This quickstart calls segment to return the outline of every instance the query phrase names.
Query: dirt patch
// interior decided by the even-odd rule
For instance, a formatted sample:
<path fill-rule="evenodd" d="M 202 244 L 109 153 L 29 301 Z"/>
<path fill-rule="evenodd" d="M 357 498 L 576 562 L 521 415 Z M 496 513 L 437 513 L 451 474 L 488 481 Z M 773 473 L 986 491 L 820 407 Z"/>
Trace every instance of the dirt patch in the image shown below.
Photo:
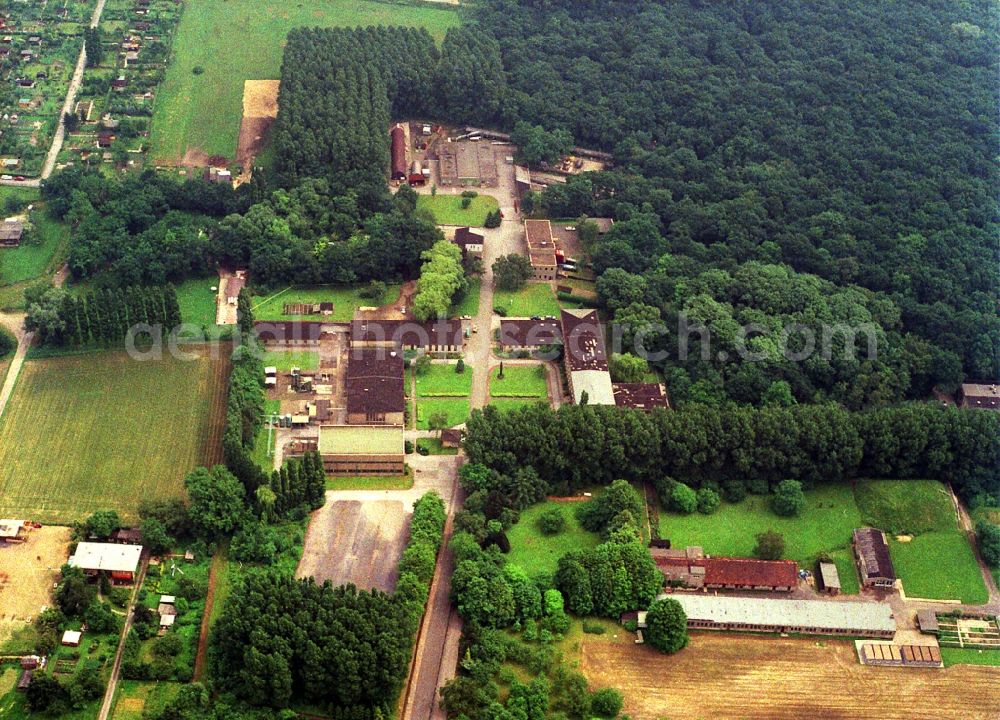
<path fill-rule="evenodd" d="M 241 123 L 237 152 L 237 163 L 246 168 L 250 166 L 253 160 L 269 142 L 271 127 L 275 121 L 273 117 L 253 117 L 243 116 Z"/>
<path fill-rule="evenodd" d="M 268 117 L 273 118 L 277 117 L 278 107 L 277 102 L 280 80 L 246 80 L 244 84 L 243 105 L 243 117 Z"/>
<path fill-rule="evenodd" d="M 402 553 L 408 533 L 409 515 L 401 501 L 337 501 L 327 504 L 313 515 L 306 535 L 304 551 L 296 573 L 299 578 L 313 576 L 319 584 L 329 579 L 334 585 L 351 583 L 362 589 L 377 588 L 387 592 L 394 591 L 397 578 L 397 565 Z"/>
<path fill-rule="evenodd" d="M 59 570 L 67 559 L 70 534 L 69 527 L 47 526 L 30 532 L 23 544 L 0 545 L 0 644 L 6 641 L 14 631 L 28 623 L 47 605 L 51 603 L 50 597 L 53 584 L 58 580 Z"/>
<path fill-rule="evenodd" d="M 634 645 L 631 640 L 583 639 L 581 650 L 581 669 L 595 687 L 613 686 L 626 689 L 625 712 L 638 720 L 665 718 L 680 720 L 714 717 L 729 717 L 796 720 L 808 717 L 845 720 L 864 717 L 894 720 L 986 719 L 1000 717 L 1000 696 L 994 690 L 1000 679 L 1000 668 L 981 666 L 956 666 L 943 669 L 885 668 L 859 665 L 852 642 L 774 638 L 708 633 L 693 634 L 689 648 L 674 656 L 665 656 L 648 647 Z"/>
<path fill-rule="evenodd" d="M 207 167 L 211 158 L 206 152 L 198 148 L 189 148 L 185 153 L 178 164 L 183 166 L 200 168 Z"/>

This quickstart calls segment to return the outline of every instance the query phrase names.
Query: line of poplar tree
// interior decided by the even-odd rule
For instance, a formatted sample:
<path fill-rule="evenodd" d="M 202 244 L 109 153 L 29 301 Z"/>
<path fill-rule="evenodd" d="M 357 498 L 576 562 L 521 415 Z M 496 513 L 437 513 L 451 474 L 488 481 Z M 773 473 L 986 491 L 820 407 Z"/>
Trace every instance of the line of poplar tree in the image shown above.
<path fill-rule="evenodd" d="M 165 333 L 181 324 L 181 314 L 175 290 L 172 285 L 156 287 L 131 286 L 126 288 L 100 289 L 78 296 L 67 293 L 63 296 L 59 314 L 65 328 L 61 336 L 62 344 L 72 346 L 95 344 L 109 344 L 123 341 L 131 328 L 142 325 L 161 326 Z"/>

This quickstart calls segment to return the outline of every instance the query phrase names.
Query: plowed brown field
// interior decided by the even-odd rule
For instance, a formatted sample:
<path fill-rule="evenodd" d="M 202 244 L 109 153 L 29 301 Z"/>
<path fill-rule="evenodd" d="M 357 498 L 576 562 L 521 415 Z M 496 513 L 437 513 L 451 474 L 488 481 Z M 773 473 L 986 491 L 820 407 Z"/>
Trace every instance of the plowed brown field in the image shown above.
<path fill-rule="evenodd" d="M 692 720 L 704 718 L 854 720 L 861 717 L 882 720 L 994 720 L 1000 716 L 1000 668 L 980 666 L 955 666 L 943 669 L 878 668 L 858 664 L 853 644 L 845 641 L 790 639 L 707 633 L 693 634 L 689 647 L 675 656 L 665 656 L 648 647 L 586 636 L 581 646 L 581 669 L 595 687 L 616 686 L 624 691 L 626 702 L 624 712 L 637 720 Z"/>

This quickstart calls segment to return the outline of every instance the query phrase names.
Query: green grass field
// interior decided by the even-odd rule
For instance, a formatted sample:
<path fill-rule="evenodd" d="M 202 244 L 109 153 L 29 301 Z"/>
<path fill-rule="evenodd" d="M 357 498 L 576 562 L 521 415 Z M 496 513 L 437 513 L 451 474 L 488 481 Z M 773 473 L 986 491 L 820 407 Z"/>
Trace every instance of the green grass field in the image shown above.
<path fill-rule="evenodd" d="M 467 366 L 463 373 L 456 373 L 454 364 L 431 364 L 424 374 L 415 374 L 416 386 L 416 393 L 418 398 L 429 397 L 460 397 L 467 398 L 471 393 L 473 370 Z"/>
<path fill-rule="evenodd" d="M 173 359 L 139 362 L 122 353 L 94 353 L 26 362 L 4 417 L 0 421 L 0 517 L 24 517 L 48 523 L 65 523 L 82 519 L 97 509 L 115 509 L 127 521 L 134 521 L 140 500 L 183 496 L 183 477 L 197 465 L 220 461 L 227 361 L 210 358 L 206 347 L 199 358 L 190 362 Z"/>
<path fill-rule="evenodd" d="M 529 283 L 519 291 L 509 291 L 497 289 L 494 294 L 494 307 L 504 308 L 508 317 L 559 316 L 561 308 L 552 288 L 548 283 Z"/>
<path fill-rule="evenodd" d="M 294 286 L 265 297 L 253 297 L 253 312 L 256 320 L 272 321 L 289 320 L 295 317 L 283 314 L 284 305 L 292 303 L 309 303 L 334 302 L 334 310 L 332 316 L 301 316 L 305 319 L 328 320 L 335 322 L 351 322 L 357 307 L 378 306 L 394 301 L 398 298 L 401 288 L 399 284 L 387 285 L 387 290 L 382 298 L 363 298 L 360 293 L 366 289 L 367 285 L 345 286 Z"/>
<path fill-rule="evenodd" d="M 468 289 L 459 302 L 453 304 L 450 310 L 450 317 L 456 317 L 469 316 L 474 317 L 479 313 L 479 305 L 481 285 L 481 280 L 478 278 L 470 278 L 468 282 Z"/>
<path fill-rule="evenodd" d="M 442 225 L 480 227 L 484 225 L 487 214 L 495 210 L 499 207 L 497 199 L 491 196 L 481 194 L 471 200 L 468 208 L 462 208 L 463 198 L 459 195 L 448 195 L 438 194 L 433 196 L 429 195 L 419 195 L 417 203 L 417 210 L 427 210 L 433 217 L 436 224 Z"/>
<path fill-rule="evenodd" d="M 209 276 L 204 278 L 187 280 L 175 286 L 183 322 L 209 327 L 215 326 L 217 314 L 217 292 L 211 289 L 219 284 L 219 276 Z"/>
<path fill-rule="evenodd" d="M 270 441 L 268 427 L 263 427 L 258 433 L 255 439 L 255 444 L 251 457 L 257 465 L 268 472 L 274 470 L 274 456 L 273 451 L 276 445 L 277 436 L 276 432 L 270 432 Z M 280 411 L 280 400 L 265 400 L 264 408 L 265 418 Z"/>
<path fill-rule="evenodd" d="M 131 680 L 124 680 L 119 683 L 111 715 L 111 720 L 139 720 L 162 712 L 166 705 L 174 699 L 184 685 L 174 682 L 146 682 Z"/>
<path fill-rule="evenodd" d="M 543 365 L 539 364 L 534 366 L 516 366 L 508 365 L 504 367 L 504 378 L 499 378 L 500 366 L 493 369 L 490 375 L 490 396 L 500 398 L 506 397 L 515 398 L 546 398 L 548 394 L 545 369 Z"/>
<path fill-rule="evenodd" d="M 954 528 L 946 531 L 934 531 L 915 536 L 910 542 L 902 543 L 890 538 L 890 553 L 897 576 L 902 580 L 904 589 L 908 596 L 932 599 L 957 599 L 967 604 L 983 604 L 989 599 L 981 572 L 968 540 L 962 532 Z"/>
<path fill-rule="evenodd" d="M 470 410 L 470 401 L 466 398 L 447 397 L 443 398 L 425 398 L 417 400 L 417 428 L 423 430 L 429 429 L 428 421 L 431 415 L 442 410 L 447 414 L 447 426 L 451 427 L 464 423 L 468 417 Z"/>
<path fill-rule="evenodd" d="M 317 0 L 273 6 L 253 0 L 187 0 L 172 47 L 173 58 L 158 92 L 151 137 L 152 159 L 159 164 L 179 163 L 188 151 L 231 158 L 235 156 L 241 119 L 244 81 L 250 79 L 279 79 L 284 40 L 290 28 L 300 26 L 339 26 L 396 25 L 425 27 L 439 42 L 448 28 L 459 24 L 459 14 L 449 7 L 379 3 L 366 0 Z M 198 65 L 204 69 L 203 74 L 195 75 L 192 70 Z"/>
<path fill-rule="evenodd" d="M 507 534 L 512 547 L 507 557 L 509 563 L 518 565 L 532 576 L 543 573 L 553 573 L 556 569 L 559 558 L 571 550 L 579 550 L 594 547 L 600 543 L 600 536 L 585 530 L 578 523 L 575 512 L 579 504 L 547 501 L 531 506 L 522 512 L 519 521 Z M 546 511 L 553 508 L 561 509 L 566 519 L 566 529 L 560 534 L 553 536 L 543 535 L 537 526 L 538 518 Z"/>
<path fill-rule="evenodd" d="M 403 476 L 385 477 L 326 477 L 326 490 L 407 490 L 413 487 L 414 478 L 411 470 L 408 466 L 406 472 Z"/>
<path fill-rule="evenodd" d="M 838 568 L 843 592 L 857 592 L 857 580 L 850 548 L 852 530 L 860 526 L 861 517 L 849 484 L 825 486 L 806 492 L 807 506 L 800 516 L 792 518 L 778 517 L 771 509 L 769 496 L 752 496 L 737 504 L 724 503 L 712 516 L 695 513 L 685 516 L 670 512 L 662 512 L 660 516 L 660 535 L 670 539 L 673 547 L 701 546 L 707 554 L 722 556 L 751 557 L 756 534 L 773 529 L 783 534 L 786 542 L 785 558 L 796 560 L 804 569 L 814 570 L 813 565 L 820 553 L 830 554 Z"/>
<path fill-rule="evenodd" d="M 316 371 L 319 367 L 319 353 L 312 351 L 267 351 L 263 354 L 262 362 L 265 367 L 272 366 L 276 367 L 279 372 L 289 372 L 292 367 L 297 367 L 306 372 Z"/>
<path fill-rule="evenodd" d="M 26 243 L 17 248 L 0 250 L 0 284 L 5 285 L 20 283 L 37 278 L 47 272 L 54 272 L 64 252 L 69 236 L 69 227 L 49 217 L 45 211 L 39 210 L 32 213 L 35 237 L 31 244 Z"/>
<path fill-rule="evenodd" d="M 862 480 L 856 485 L 855 496 L 864 522 L 891 534 L 915 534 L 936 530 L 946 530 L 955 528 L 955 512 L 946 487 L 937 480 Z"/>
<path fill-rule="evenodd" d="M 946 667 L 963 664 L 970 665 L 1000 666 L 1000 650 L 983 650 L 968 648 L 941 647 L 940 649 L 943 661 Z"/>

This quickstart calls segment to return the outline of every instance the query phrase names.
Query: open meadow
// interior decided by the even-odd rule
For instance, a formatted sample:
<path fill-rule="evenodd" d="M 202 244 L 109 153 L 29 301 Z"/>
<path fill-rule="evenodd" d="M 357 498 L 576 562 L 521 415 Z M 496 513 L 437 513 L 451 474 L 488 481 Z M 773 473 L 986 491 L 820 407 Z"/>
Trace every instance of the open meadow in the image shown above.
<path fill-rule="evenodd" d="M 569 502 L 546 501 L 533 505 L 521 512 L 520 519 L 507 534 L 512 547 L 508 557 L 508 562 L 519 566 L 532 576 L 539 574 L 554 573 L 560 558 L 571 550 L 583 550 L 597 546 L 601 540 L 599 535 L 583 529 L 578 520 L 576 513 L 581 503 Z M 565 530 L 555 535 L 545 536 L 538 527 L 539 519 L 544 513 L 555 508 L 562 513 L 566 521 Z"/>
<path fill-rule="evenodd" d="M 140 362 L 118 352 L 91 353 L 26 362 L 5 414 L 0 421 L 0 516 L 27 518 L 48 523 L 67 523 L 78 520 L 99 509 L 115 509 L 128 521 L 134 520 L 140 500 L 182 497 L 184 476 L 197 465 L 220 462 L 228 360 L 210 357 L 208 348 L 197 348 L 195 360 L 186 361 L 170 358 Z"/>
<path fill-rule="evenodd" d="M 151 137 L 152 158 L 157 164 L 203 163 L 213 156 L 235 157 L 242 115 L 244 80 L 278 79 L 285 39 L 290 28 L 300 26 L 342 26 L 395 25 L 425 27 L 439 43 L 448 28 L 459 24 L 459 15 L 453 8 L 445 6 L 391 4 L 364 0 L 312 0 L 302 3 L 271 4 L 245 0 L 187 0 L 173 44 L 173 57 L 157 97 Z M 196 67 L 203 69 L 200 74 L 193 73 Z"/>

